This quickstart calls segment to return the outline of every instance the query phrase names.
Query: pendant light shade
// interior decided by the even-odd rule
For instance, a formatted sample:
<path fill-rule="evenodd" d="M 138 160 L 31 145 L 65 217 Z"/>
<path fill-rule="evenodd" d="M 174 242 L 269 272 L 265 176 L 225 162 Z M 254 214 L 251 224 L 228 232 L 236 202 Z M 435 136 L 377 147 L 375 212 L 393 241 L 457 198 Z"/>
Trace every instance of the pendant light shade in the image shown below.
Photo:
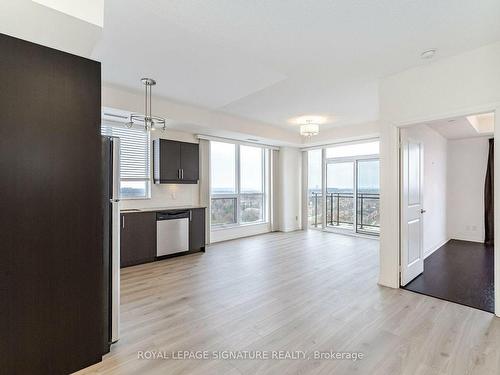
<path fill-rule="evenodd" d="M 300 125 L 300 134 L 303 136 L 307 137 L 311 137 L 317 135 L 319 132 L 319 125 L 316 123 L 308 122 L 308 123 Z"/>

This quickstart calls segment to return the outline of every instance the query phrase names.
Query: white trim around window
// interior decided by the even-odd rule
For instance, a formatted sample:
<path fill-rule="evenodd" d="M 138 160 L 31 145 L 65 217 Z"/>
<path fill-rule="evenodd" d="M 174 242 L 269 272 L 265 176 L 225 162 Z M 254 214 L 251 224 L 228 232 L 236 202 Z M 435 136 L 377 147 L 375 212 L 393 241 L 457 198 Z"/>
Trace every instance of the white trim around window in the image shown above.
<path fill-rule="evenodd" d="M 210 164 L 211 168 L 210 185 L 210 210 L 212 242 L 268 232 L 270 231 L 270 193 L 271 189 L 270 166 L 270 151 L 265 148 L 259 147 L 261 164 L 260 168 L 261 174 L 259 180 L 261 184 L 260 188 L 253 187 L 248 191 L 244 191 L 245 183 L 251 184 L 251 180 L 247 180 L 250 176 L 245 177 L 242 165 L 252 159 L 242 160 L 242 149 L 247 146 L 249 154 L 243 157 L 251 158 L 251 152 L 255 152 L 256 146 L 231 142 L 223 142 L 219 140 L 210 142 Z M 215 172 L 213 168 L 222 168 L 223 160 L 215 160 L 214 147 L 219 143 L 225 143 L 234 147 L 234 154 L 230 150 L 226 150 L 232 156 L 227 161 L 229 170 L 219 170 Z M 214 173 L 219 176 L 223 174 L 228 186 L 224 188 L 214 187 Z M 259 213 L 259 219 L 247 221 L 243 218 L 246 210 L 242 208 L 245 204 L 249 204 L 247 214 L 251 217 Z M 214 218 L 216 214 L 226 215 L 220 218 L 221 223 L 214 223 Z M 220 211 L 213 214 L 214 209 Z M 234 164 L 234 171 L 230 170 Z M 233 182 L 227 183 L 233 178 Z M 215 204 L 218 200 L 220 204 Z"/>

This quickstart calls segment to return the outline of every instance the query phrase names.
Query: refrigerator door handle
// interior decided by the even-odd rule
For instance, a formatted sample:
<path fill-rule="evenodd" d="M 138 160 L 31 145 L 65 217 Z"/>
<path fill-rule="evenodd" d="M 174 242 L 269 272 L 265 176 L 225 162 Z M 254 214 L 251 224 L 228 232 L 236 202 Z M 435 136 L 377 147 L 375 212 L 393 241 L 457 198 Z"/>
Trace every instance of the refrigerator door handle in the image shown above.
<path fill-rule="evenodd" d="M 112 152 L 112 195 L 111 199 L 115 202 L 119 201 L 120 197 L 120 139 L 115 137 L 111 138 Z"/>
<path fill-rule="evenodd" d="M 120 203 L 116 202 L 111 205 L 112 214 L 112 233 L 113 239 L 111 252 L 111 310 L 112 314 L 111 319 L 111 343 L 118 341 L 120 328 Z M 125 226 L 124 215 L 122 215 L 122 225 Z"/>

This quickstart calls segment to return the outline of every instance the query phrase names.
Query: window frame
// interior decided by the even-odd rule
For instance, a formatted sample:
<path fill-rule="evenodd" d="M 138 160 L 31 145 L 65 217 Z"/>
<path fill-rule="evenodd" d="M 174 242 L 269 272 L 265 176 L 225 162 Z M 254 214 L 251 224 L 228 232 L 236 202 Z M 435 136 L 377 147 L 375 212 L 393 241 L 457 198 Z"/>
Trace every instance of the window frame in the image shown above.
<path fill-rule="evenodd" d="M 152 186 L 152 158 L 151 135 L 151 131 L 146 131 L 146 136 L 147 158 L 147 173 L 148 177 L 143 179 L 141 178 L 123 178 L 120 172 L 120 200 L 147 200 L 151 199 L 152 193 L 151 194 Z M 145 196 L 131 196 L 123 195 L 122 188 L 122 182 L 145 182 Z M 103 134 L 102 129 L 104 126 L 109 127 L 113 127 L 120 128 L 121 131 L 128 131 L 130 128 L 125 128 L 123 123 L 121 123 L 103 119 L 101 123 L 101 135 L 106 136 L 109 135 Z M 142 130 L 142 127 L 135 125 L 130 129 L 138 130 Z M 120 148 L 120 165 L 122 162 L 121 155 L 124 149 Z M 115 136 L 119 139 L 121 137 Z"/>
<path fill-rule="evenodd" d="M 237 143 L 220 141 L 211 141 L 211 148 L 213 143 L 213 142 L 222 143 L 226 143 L 235 145 L 235 187 L 236 193 L 228 193 L 218 194 L 212 192 L 212 186 L 210 186 L 210 219 L 212 216 L 212 199 L 236 199 L 235 216 L 237 222 L 228 224 L 214 224 L 210 223 L 211 230 L 220 230 L 268 223 L 269 219 L 268 208 L 269 210 L 268 188 L 267 189 L 269 175 L 267 166 L 269 159 L 269 150 L 263 147 Z M 243 146 L 259 148 L 261 152 L 261 158 L 262 184 L 260 193 L 242 193 L 241 190 L 241 146 Z M 262 219 L 251 222 L 242 222 L 241 213 L 241 198 L 247 195 L 262 195 Z"/>

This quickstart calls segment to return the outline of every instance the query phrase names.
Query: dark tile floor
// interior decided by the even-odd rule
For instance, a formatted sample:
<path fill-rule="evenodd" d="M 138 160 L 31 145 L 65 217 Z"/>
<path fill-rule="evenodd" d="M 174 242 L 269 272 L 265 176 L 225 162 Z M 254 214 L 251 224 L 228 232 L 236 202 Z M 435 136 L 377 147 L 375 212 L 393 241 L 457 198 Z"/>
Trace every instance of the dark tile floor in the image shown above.
<path fill-rule="evenodd" d="M 424 260 L 424 272 L 403 288 L 412 291 L 494 313 L 494 261 L 493 257 L 494 251 L 493 246 L 487 246 L 481 243 L 456 240 L 451 240 Z"/>

